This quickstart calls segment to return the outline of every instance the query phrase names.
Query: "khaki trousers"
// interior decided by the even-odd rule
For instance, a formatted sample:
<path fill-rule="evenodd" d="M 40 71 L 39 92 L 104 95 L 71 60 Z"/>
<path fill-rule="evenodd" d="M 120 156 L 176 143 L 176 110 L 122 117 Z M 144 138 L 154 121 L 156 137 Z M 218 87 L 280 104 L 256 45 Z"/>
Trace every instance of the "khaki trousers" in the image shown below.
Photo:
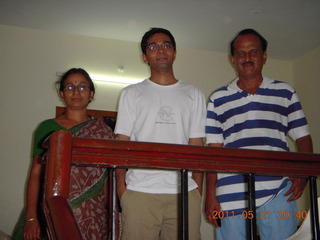
<path fill-rule="evenodd" d="M 121 216 L 122 224 L 122 240 L 176 240 L 181 239 L 180 234 L 181 222 L 180 201 L 181 194 L 152 194 L 126 190 L 121 198 L 121 202 L 122 212 Z M 196 188 L 195 190 L 189 192 L 188 196 L 189 210 L 188 215 L 189 227 L 189 240 L 200 240 L 201 238 L 200 232 L 201 212 L 201 196 Z"/>

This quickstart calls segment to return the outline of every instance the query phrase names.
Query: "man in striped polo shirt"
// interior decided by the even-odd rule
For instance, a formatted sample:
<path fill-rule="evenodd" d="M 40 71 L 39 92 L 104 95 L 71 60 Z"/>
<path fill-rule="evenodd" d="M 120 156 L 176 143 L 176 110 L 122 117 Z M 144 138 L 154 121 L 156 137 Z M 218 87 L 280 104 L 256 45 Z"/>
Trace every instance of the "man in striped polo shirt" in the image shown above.
<path fill-rule="evenodd" d="M 256 31 L 252 29 L 245 29 L 238 33 L 230 45 L 230 59 L 239 77 L 228 85 L 217 90 L 213 93 L 208 104 L 206 127 L 207 145 L 212 146 L 222 146 L 232 148 L 240 148 L 281 151 L 289 151 L 287 137 L 290 136 L 296 143 L 299 152 L 312 152 L 312 141 L 306 119 L 295 91 L 289 84 L 262 76 L 262 70 L 267 58 L 267 41 Z M 271 176 L 259 176 L 255 178 L 257 214 L 266 214 L 263 218 L 256 218 L 260 234 L 261 240 L 271 240 L 284 239 L 294 233 L 297 227 L 296 218 L 283 219 L 279 218 L 279 212 L 287 212 L 296 217 L 296 200 L 302 195 L 307 179 L 302 178 Z M 247 203 L 245 177 L 239 174 L 215 174 L 211 173 L 207 175 L 206 214 L 207 218 L 216 228 L 217 239 L 247 240 L 246 223 Z M 213 216 L 216 211 L 224 211 L 224 216 L 221 220 L 221 228 Z"/>

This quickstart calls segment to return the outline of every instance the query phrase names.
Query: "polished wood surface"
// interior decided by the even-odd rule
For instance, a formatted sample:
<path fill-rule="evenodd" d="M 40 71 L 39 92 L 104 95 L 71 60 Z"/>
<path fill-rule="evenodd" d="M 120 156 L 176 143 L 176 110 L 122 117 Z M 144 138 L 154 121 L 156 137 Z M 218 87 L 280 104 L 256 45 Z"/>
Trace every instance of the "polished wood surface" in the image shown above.
<path fill-rule="evenodd" d="M 252 172 L 261 174 L 282 175 L 313 176 L 320 176 L 320 154 L 315 154 L 288 152 L 268 151 L 241 149 L 235 149 L 219 147 L 196 146 L 169 144 L 149 143 L 128 141 L 106 140 L 98 140 L 77 138 L 73 139 L 72 160 L 73 163 L 82 164 L 90 163 L 96 165 L 119 166 L 145 168 L 182 169 L 197 170 L 204 171 L 245 173 Z"/>
<path fill-rule="evenodd" d="M 155 168 L 176 170 L 187 169 L 194 171 L 228 172 L 235 173 L 252 173 L 276 175 L 307 176 L 320 176 L 320 155 L 303 153 L 269 151 L 238 149 L 233 149 L 214 147 L 149 143 L 128 141 L 106 140 L 102 140 L 78 138 L 72 138 L 70 132 L 61 130 L 53 133 L 50 139 L 44 144 L 50 149 L 47 156 L 48 164 L 46 176 L 46 186 L 45 196 L 55 230 L 59 239 L 69 239 L 66 234 L 73 234 L 73 239 L 81 239 L 81 237 L 77 238 L 77 230 L 70 227 L 75 225 L 70 218 L 63 217 L 58 213 L 60 208 L 64 205 L 68 196 L 69 184 L 68 180 L 70 172 L 70 164 L 90 165 L 105 167 Z M 67 225 L 68 232 L 64 231 Z"/>
<path fill-rule="evenodd" d="M 71 164 L 72 144 L 72 137 L 70 132 L 64 130 L 63 134 L 55 135 L 50 138 L 60 144 L 50 144 L 50 151 L 46 154 L 45 158 L 47 161 L 46 165 L 45 182 L 44 187 L 45 191 L 44 196 L 44 210 L 48 224 L 49 235 L 50 239 L 82 239 L 82 237 L 68 200 L 69 194 L 69 184 Z"/>

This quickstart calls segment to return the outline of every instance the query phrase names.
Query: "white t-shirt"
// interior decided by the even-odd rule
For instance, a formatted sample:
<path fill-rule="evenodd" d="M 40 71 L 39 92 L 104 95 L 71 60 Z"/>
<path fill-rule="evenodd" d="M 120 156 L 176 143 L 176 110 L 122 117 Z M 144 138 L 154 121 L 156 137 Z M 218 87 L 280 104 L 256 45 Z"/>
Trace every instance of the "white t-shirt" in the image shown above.
<path fill-rule="evenodd" d="M 140 83 L 131 85 L 125 88 L 122 93 L 119 104 L 116 128 L 114 133 L 129 136 L 132 141 L 137 141 L 161 143 L 184 144 L 188 144 L 189 138 L 200 138 L 205 136 L 205 128 L 206 106 L 204 94 L 199 90 L 193 86 L 187 84 L 180 80 L 176 83 L 171 85 L 159 85 L 147 79 Z M 126 179 L 127 188 L 131 190 L 150 193 L 167 193 L 172 194 L 180 192 L 180 175 L 178 171 L 160 170 L 128 169 Z M 189 185 L 189 191 L 197 188 L 197 185 L 191 177 L 191 173 L 189 173 L 188 183 Z"/>

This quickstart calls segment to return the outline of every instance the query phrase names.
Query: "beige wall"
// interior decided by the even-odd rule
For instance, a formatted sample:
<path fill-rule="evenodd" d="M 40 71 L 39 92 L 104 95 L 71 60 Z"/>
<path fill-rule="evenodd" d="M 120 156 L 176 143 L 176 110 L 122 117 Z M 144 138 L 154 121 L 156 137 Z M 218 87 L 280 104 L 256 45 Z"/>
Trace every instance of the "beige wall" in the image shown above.
<path fill-rule="evenodd" d="M 308 53 L 302 57 L 298 59 L 293 62 L 294 76 L 294 85 L 297 91 L 306 115 L 308 119 L 309 123 L 310 130 L 313 138 L 314 150 L 315 152 L 320 153 L 320 94 L 320 46 L 318 48 Z"/>
<path fill-rule="evenodd" d="M 118 76 L 117 67 L 122 64 L 125 68 L 124 76 L 143 79 L 149 76 L 148 67 L 141 61 L 138 43 L 80 36 L 5 26 L 0 26 L 0 68 L 1 86 L 0 103 L 1 121 L 0 160 L 1 164 L 0 173 L 0 214 L 0 230 L 11 234 L 24 202 L 24 194 L 28 170 L 30 166 L 32 135 L 38 123 L 45 119 L 54 117 L 54 110 L 56 105 L 61 105 L 55 90 L 56 72 L 66 70 L 72 67 L 81 67 L 85 69 L 91 74 L 101 74 L 113 76 Z M 176 77 L 193 84 L 202 90 L 207 97 L 215 89 L 226 84 L 234 78 L 234 72 L 229 63 L 227 54 L 179 48 L 179 39 L 177 39 L 178 51 L 175 67 Z M 299 62 L 288 62 L 269 59 L 263 72 L 269 76 L 298 86 L 302 77 L 297 78 L 292 76 L 301 76 L 305 77 L 304 70 L 307 66 L 299 68 Z M 95 109 L 116 110 L 119 94 L 124 85 L 120 85 L 96 82 L 97 91 L 96 96 L 90 107 Z M 314 110 L 308 108 L 309 100 L 316 98 L 315 88 L 310 87 L 311 94 L 303 94 L 304 88 L 299 89 L 305 109 L 311 115 L 310 124 L 316 132 L 315 124 L 320 122 Z M 213 239 L 213 229 L 203 220 L 202 227 L 203 239 Z M 307 74 L 312 84 L 316 84 L 316 73 L 310 69 Z M 307 57 L 312 62 L 319 58 L 319 48 L 314 57 L 311 52 Z M 319 146 L 316 151 L 320 152 Z M 319 129 L 317 135 L 319 140 Z"/>
<path fill-rule="evenodd" d="M 318 48 L 306 54 L 300 58 L 293 61 L 293 66 L 294 86 L 299 96 L 303 108 L 308 120 L 311 134 L 313 139 L 314 153 L 320 153 L 320 130 L 319 126 L 320 122 L 320 93 L 319 95 L 320 85 L 319 77 L 320 75 L 320 69 L 319 65 L 320 61 L 320 46 Z M 301 200 L 298 205 L 301 209 L 305 206 L 309 206 L 309 189 L 308 186 Z M 320 181 L 318 178 L 317 185 L 318 197 L 320 192 Z"/>

